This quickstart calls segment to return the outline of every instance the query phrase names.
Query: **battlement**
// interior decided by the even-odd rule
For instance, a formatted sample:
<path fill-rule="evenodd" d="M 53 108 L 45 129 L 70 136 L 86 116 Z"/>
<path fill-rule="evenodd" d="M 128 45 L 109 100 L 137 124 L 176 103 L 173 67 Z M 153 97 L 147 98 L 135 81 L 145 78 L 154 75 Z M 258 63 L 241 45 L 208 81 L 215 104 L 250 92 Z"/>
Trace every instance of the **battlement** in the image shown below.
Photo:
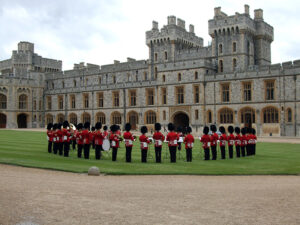
<path fill-rule="evenodd" d="M 28 51 L 34 53 L 34 44 L 29 42 L 22 41 L 18 43 L 18 52 L 26 52 Z"/>

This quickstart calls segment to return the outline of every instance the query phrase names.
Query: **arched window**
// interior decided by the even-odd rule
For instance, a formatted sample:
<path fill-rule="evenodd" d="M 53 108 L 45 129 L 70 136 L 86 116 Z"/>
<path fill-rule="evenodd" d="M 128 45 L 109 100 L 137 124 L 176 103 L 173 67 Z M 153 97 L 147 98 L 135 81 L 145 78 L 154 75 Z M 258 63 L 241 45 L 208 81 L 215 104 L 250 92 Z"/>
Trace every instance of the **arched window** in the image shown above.
<path fill-rule="evenodd" d="M 133 130 L 136 130 L 137 129 L 137 125 L 139 122 L 139 120 L 138 113 L 134 111 L 130 111 L 127 115 L 127 120 L 131 125 Z"/>
<path fill-rule="evenodd" d="M 181 81 L 181 73 L 178 73 L 178 81 Z"/>
<path fill-rule="evenodd" d="M 288 108 L 287 111 L 287 121 L 288 123 L 292 122 L 292 112 L 291 108 Z"/>
<path fill-rule="evenodd" d="M 156 113 L 153 111 L 148 111 L 147 113 L 146 111 L 145 118 L 145 124 L 155 124 L 156 122 Z"/>
<path fill-rule="evenodd" d="M 219 72 L 221 72 L 222 74 L 223 70 L 223 60 L 219 60 Z"/>
<path fill-rule="evenodd" d="M 121 114 L 118 112 L 113 112 L 111 115 L 111 124 L 121 124 L 122 122 Z"/>
<path fill-rule="evenodd" d="M 26 109 L 27 107 L 27 96 L 24 94 L 23 94 L 19 96 L 19 109 Z"/>
<path fill-rule="evenodd" d="M 255 115 L 255 111 L 254 109 L 249 107 L 246 107 L 240 110 L 240 121 L 241 123 L 250 124 L 255 123 L 256 120 Z"/>
<path fill-rule="evenodd" d="M 64 121 L 65 120 L 65 116 L 62 114 L 58 114 L 57 117 L 57 123 L 61 123 L 61 125 Z"/>
<path fill-rule="evenodd" d="M 223 52 L 223 48 L 222 44 L 219 44 L 219 54 L 222 54 Z"/>
<path fill-rule="evenodd" d="M 268 107 L 263 110 L 263 122 L 266 123 L 278 123 L 279 121 L 279 116 L 278 109 L 274 107 Z"/>
<path fill-rule="evenodd" d="M 96 115 L 96 122 L 100 122 L 102 124 L 106 124 L 106 118 L 104 113 L 100 112 L 99 111 Z"/>
<path fill-rule="evenodd" d="M 90 124 L 91 120 L 91 117 L 89 113 L 83 113 L 82 116 L 82 123 L 84 123 L 89 122 Z"/>
<path fill-rule="evenodd" d="M 6 109 L 7 107 L 7 97 L 5 95 L 1 94 L 0 95 L 0 109 Z"/>
<path fill-rule="evenodd" d="M 89 108 L 89 94 L 87 93 L 85 94 L 83 94 L 83 102 L 84 108 Z"/>
<path fill-rule="evenodd" d="M 54 119 L 53 121 L 53 115 L 49 114 L 47 114 L 46 117 L 46 124 L 53 123 Z"/>
<path fill-rule="evenodd" d="M 69 122 L 75 125 L 78 123 L 77 119 L 77 115 L 75 113 L 71 113 L 69 116 Z"/>
<path fill-rule="evenodd" d="M 219 120 L 221 124 L 232 124 L 233 122 L 233 110 L 232 110 L 228 108 L 224 108 L 220 110 L 219 113 Z"/>

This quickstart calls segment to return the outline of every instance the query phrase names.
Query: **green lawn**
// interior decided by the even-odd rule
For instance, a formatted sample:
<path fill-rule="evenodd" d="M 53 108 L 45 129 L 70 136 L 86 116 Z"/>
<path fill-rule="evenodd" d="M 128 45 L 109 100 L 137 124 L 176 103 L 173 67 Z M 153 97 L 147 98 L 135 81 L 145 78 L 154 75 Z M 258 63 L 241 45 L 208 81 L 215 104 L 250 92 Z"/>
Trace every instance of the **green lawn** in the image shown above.
<path fill-rule="evenodd" d="M 71 150 L 69 158 L 47 153 L 47 142 L 45 133 L 37 132 L 26 132 L 6 130 L 0 130 L 0 163 L 18 165 L 28 167 L 33 167 L 82 173 L 87 171 L 89 167 L 94 166 L 99 167 L 101 172 L 118 175 L 121 174 L 183 174 L 206 175 L 269 175 L 289 174 L 291 175 L 300 174 L 300 144 L 257 143 L 257 155 L 249 157 L 212 161 L 203 161 L 203 150 L 200 151 L 200 144 L 197 140 L 193 150 L 193 163 L 186 163 L 183 159 L 177 159 L 177 164 L 170 164 L 169 159 L 164 159 L 166 146 L 164 146 L 162 155 L 163 163 L 159 164 L 155 163 L 150 157 L 145 165 L 140 162 L 140 151 L 138 142 L 134 142 L 135 146 L 132 155 L 133 163 L 125 163 L 125 150 L 123 142 L 119 150 L 117 162 L 111 162 L 111 155 L 100 160 L 95 160 L 94 150 L 91 150 L 91 160 L 78 159 L 76 152 Z M 150 150 L 154 158 L 154 148 L 151 144 Z M 181 153 L 185 159 L 185 150 Z"/>

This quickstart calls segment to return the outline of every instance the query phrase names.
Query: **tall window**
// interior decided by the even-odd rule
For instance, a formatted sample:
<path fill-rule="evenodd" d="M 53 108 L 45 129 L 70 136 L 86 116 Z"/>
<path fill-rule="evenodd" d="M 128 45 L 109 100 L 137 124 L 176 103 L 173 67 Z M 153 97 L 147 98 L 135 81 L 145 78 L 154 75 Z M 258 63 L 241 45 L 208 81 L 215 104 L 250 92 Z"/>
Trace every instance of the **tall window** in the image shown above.
<path fill-rule="evenodd" d="M 166 78 L 164 74 L 162 77 L 162 81 L 165 82 L 166 80 Z"/>
<path fill-rule="evenodd" d="M 98 79 L 98 84 L 101 85 L 102 83 L 102 78 L 100 76 Z"/>
<path fill-rule="evenodd" d="M 98 93 L 98 107 L 100 108 L 104 107 L 104 103 L 103 92 L 99 92 L 101 93 Z"/>
<path fill-rule="evenodd" d="M 195 119 L 198 120 L 199 118 L 199 110 L 195 110 Z"/>
<path fill-rule="evenodd" d="M 229 102 L 230 100 L 230 93 L 229 84 L 223 84 L 221 85 L 222 97 L 222 102 Z"/>
<path fill-rule="evenodd" d="M 158 54 L 156 53 L 154 54 L 155 62 L 159 61 L 158 60 Z"/>
<path fill-rule="evenodd" d="M 177 104 L 183 104 L 184 102 L 184 87 L 176 87 Z"/>
<path fill-rule="evenodd" d="M 76 108 L 76 104 L 75 95 L 71 95 L 70 97 L 71 109 L 75 109 Z"/>
<path fill-rule="evenodd" d="M 266 93 L 266 100 L 274 100 L 275 98 L 275 92 L 274 94 L 275 90 L 274 89 L 275 85 L 275 81 L 265 81 Z"/>
<path fill-rule="evenodd" d="M 86 113 L 83 113 L 82 118 L 82 123 L 91 122 L 91 118 L 90 114 Z"/>
<path fill-rule="evenodd" d="M 162 103 L 163 105 L 167 104 L 167 89 L 166 88 L 162 88 L 161 91 Z"/>
<path fill-rule="evenodd" d="M 1 94 L 0 95 L 0 109 L 6 109 L 7 107 L 7 97 L 5 95 Z"/>
<path fill-rule="evenodd" d="M 166 111 L 163 111 L 163 120 L 166 120 Z"/>
<path fill-rule="evenodd" d="M 112 114 L 112 124 L 121 124 L 122 122 L 121 114 L 119 112 L 115 112 L 113 113 Z"/>
<path fill-rule="evenodd" d="M 232 110 L 228 108 L 223 108 L 225 109 L 220 110 L 219 115 L 219 119 L 221 124 L 232 124 L 233 122 L 233 112 Z"/>
<path fill-rule="evenodd" d="M 39 110 L 43 109 L 42 108 L 42 102 L 43 101 L 39 100 Z"/>
<path fill-rule="evenodd" d="M 156 66 L 154 72 L 154 79 L 157 79 L 158 74 L 158 70 Z"/>
<path fill-rule="evenodd" d="M 178 81 L 181 81 L 181 73 L 178 73 Z"/>
<path fill-rule="evenodd" d="M 47 96 L 47 109 L 50 110 L 51 110 L 52 106 L 52 101 L 51 96 Z"/>
<path fill-rule="evenodd" d="M 146 124 L 155 124 L 156 122 L 156 113 L 152 111 L 148 111 L 147 113 L 146 111 L 146 122 L 145 120 Z"/>
<path fill-rule="evenodd" d="M 255 123 L 255 110 L 251 108 L 247 107 L 245 109 L 244 107 L 241 111 L 241 123 L 249 123 L 247 124 L 252 123 L 250 124 Z"/>
<path fill-rule="evenodd" d="M 164 52 L 165 60 L 168 60 L 168 55 L 166 51 Z"/>
<path fill-rule="evenodd" d="M 208 123 L 212 123 L 212 113 L 209 109 L 209 111 L 207 111 L 207 121 Z"/>
<path fill-rule="evenodd" d="M 101 112 L 100 112 L 96 114 L 96 122 L 99 122 L 103 124 L 106 124 L 106 121 L 105 114 Z"/>
<path fill-rule="evenodd" d="M 223 60 L 219 60 L 219 65 L 218 72 L 222 73 L 223 71 Z"/>
<path fill-rule="evenodd" d="M 27 107 L 27 96 L 24 94 L 23 94 L 19 96 L 19 109 L 26 109 Z"/>
<path fill-rule="evenodd" d="M 144 80 L 148 80 L 148 76 L 147 72 L 144 72 Z"/>
<path fill-rule="evenodd" d="M 219 44 L 219 54 L 222 54 L 223 52 L 223 48 L 222 44 Z"/>
<path fill-rule="evenodd" d="M 147 92 L 146 97 L 147 95 L 147 105 L 154 105 L 154 89 L 148 89 Z"/>
<path fill-rule="evenodd" d="M 73 86 L 76 87 L 77 83 L 76 84 L 76 80 L 73 80 Z"/>
<path fill-rule="evenodd" d="M 194 86 L 194 103 L 199 103 L 200 94 L 200 90 L 199 86 Z"/>
<path fill-rule="evenodd" d="M 89 94 L 84 94 L 83 97 L 84 104 L 84 108 L 89 108 Z"/>
<path fill-rule="evenodd" d="M 232 51 L 235 52 L 236 52 L 237 48 L 237 46 L 236 42 L 233 42 Z"/>
<path fill-rule="evenodd" d="M 37 103 L 35 99 L 33 102 L 33 110 L 35 111 L 37 108 Z"/>
<path fill-rule="evenodd" d="M 69 116 L 69 122 L 75 125 L 76 124 L 78 123 L 77 119 L 77 115 L 73 113 L 72 112 Z"/>
<path fill-rule="evenodd" d="M 232 62 L 233 70 L 234 72 L 237 66 L 237 59 L 235 58 L 234 57 Z"/>
<path fill-rule="evenodd" d="M 279 121 L 278 109 L 274 107 L 269 107 L 264 110 L 263 109 L 264 123 L 278 123 Z"/>
<path fill-rule="evenodd" d="M 292 122 L 292 111 L 289 107 L 287 110 L 287 122 L 290 122 L 288 123 Z"/>
<path fill-rule="evenodd" d="M 246 82 L 248 83 L 244 83 L 243 86 L 243 97 L 244 101 L 252 101 L 252 86 L 251 82 Z"/>
<path fill-rule="evenodd" d="M 116 76 L 114 74 L 113 79 L 113 83 L 116 84 Z"/>
<path fill-rule="evenodd" d="M 46 124 L 53 123 L 54 119 L 53 121 L 53 116 L 50 114 L 49 113 L 46 117 Z"/>
<path fill-rule="evenodd" d="M 130 92 L 129 90 L 129 94 L 130 98 L 129 96 L 129 102 L 130 106 L 136 106 L 136 90 L 131 90 Z"/>
<path fill-rule="evenodd" d="M 197 80 L 198 78 L 198 72 L 196 71 L 194 75 L 194 79 Z"/>
<path fill-rule="evenodd" d="M 113 106 L 115 107 L 119 107 L 119 92 L 113 92 Z"/>
<path fill-rule="evenodd" d="M 63 102 L 64 104 L 63 100 L 63 96 L 58 96 L 58 109 L 61 110 L 63 109 Z"/>

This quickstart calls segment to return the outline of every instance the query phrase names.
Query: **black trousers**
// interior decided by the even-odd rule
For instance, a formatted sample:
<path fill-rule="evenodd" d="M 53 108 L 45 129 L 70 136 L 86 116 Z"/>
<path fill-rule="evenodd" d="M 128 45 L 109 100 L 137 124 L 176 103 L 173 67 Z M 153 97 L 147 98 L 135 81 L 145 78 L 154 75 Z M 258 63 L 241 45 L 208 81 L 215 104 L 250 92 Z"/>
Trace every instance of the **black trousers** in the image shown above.
<path fill-rule="evenodd" d="M 95 141 L 93 141 L 92 144 L 92 148 L 95 149 Z"/>
<path fill-rule="evenodd" d="M 63 155 L 63 144 L 61 141 L 59 144 L 58 142 L 58 147 L 59 155 Z"/>
<path fill-rule="evenodd" d="M 181 150 L 181 142 L 179 142 L 178 145 L 178 150 Z"/>
<path fill-rule="evenodd" d="M 248 143 L 246 146 L 246 155 L 249 156 L 251 155 L 251 147 Z"/>
<path fill-rule="evenodd" d="M 204 151 L 204 160 L 210 160 L 210 153 L 209 148 L 205 148 Z"/>
<path fill-rule="evenodd" d="M 148 150 L 146 149 L 141 149 L 141 161 L 142 163 L 146 163 L 147 161 L 147 154 Z"/>
<path fill-rule="evenodd" d="M 126 147 L 126 162 L 131 162 L 131 158 L 132 146 L 128 147 Z"/>
<path fill-rule="evenodd" d="M 257 154 L 256 153 L 256 144 L 254 144 L 253 147 L 253 155 Z"/>
<path fill-rule="evenodd" d="M 118 148 L 113 147 L 112 152 L 112 161 L 116 161 L 117 157 L 117 154 Z"/>
<path fill-rule="evenodd" d="M 81 158 L 82 154 L 83 145 L 79 144 L 78 143 L 77 156 L 79 158 Z"/>
<path fill-rule="evenodd" d="M 100 160 L 101 158 L 102 145 L 95 145 L 95 158 L 96 160 Z"/>
<path fill-rule="evenodd" d="M 211 146 L 212 158 L 212 160 L 216 160 L 217 158 L 217 149 L 216 151 L 217 146 Z"/>
<path fill-rule="evenodd" d="M 231 145 L 228 146 L 229 154 L 229 158 L 233 158 L 233 146 Z"/>
<path fill-rule="evenodd" d="M 84 144 L 83 148 L 84 146 L 84 157 L 85 159 L 89 159 L 90 151 L 90 144 Z"/>
<path fill-rule="evenodd" d="M 238 145 L 236 145 L 236 157 L 239 158 L 240 156 L 240 146 Z"/>
<path fill-rule="evenodd" d="M 53 145 L 53 153 L 56 154 L 57 154 L 58 148 L 58 143 L 54 142 Z"/>
<path fill-rule="evenodd" d="M 64 157 L 69 157 L 69 153 L 70 143 L 68 142 L 64 142 L 63 145 Z"/>
<path fill-rule="evenodd" d="M 76 140 L 72 140 L 72 149 L 75 150 L 76 148 Z"/>
<path fill-rule="evenodd" d="M 161 153 L 162 147 L 155 147 L 155 151 L 156 163 L 161 163 Z"/>
<path fill-rule="evenodd" d="M 226 157 L 225 150 L 225 146 L 220 146 L 221 150 L 221 159 L 225 159 Z"/>
<path fill-rule="evenodd" d="M 241 153 L 242 157 L 245 157 L 245 146 L 241 146 Z"/>
<path fill-rule="evenodd" d="M 186 151 L 186 161 L 188 162 L 192 162 L 192 148 L 187 148 Z"/>
<path fill-rule="evenodd" d="M 50 141 L 48 141 L 48 153 L 51 153 L 52 151 L 52 142 Z"/>
<path fill-rule="evenodd" d="M 172 163 L 176 163 L 176 146 L 169 146 L 170 158 L 170 162 Z"/>

